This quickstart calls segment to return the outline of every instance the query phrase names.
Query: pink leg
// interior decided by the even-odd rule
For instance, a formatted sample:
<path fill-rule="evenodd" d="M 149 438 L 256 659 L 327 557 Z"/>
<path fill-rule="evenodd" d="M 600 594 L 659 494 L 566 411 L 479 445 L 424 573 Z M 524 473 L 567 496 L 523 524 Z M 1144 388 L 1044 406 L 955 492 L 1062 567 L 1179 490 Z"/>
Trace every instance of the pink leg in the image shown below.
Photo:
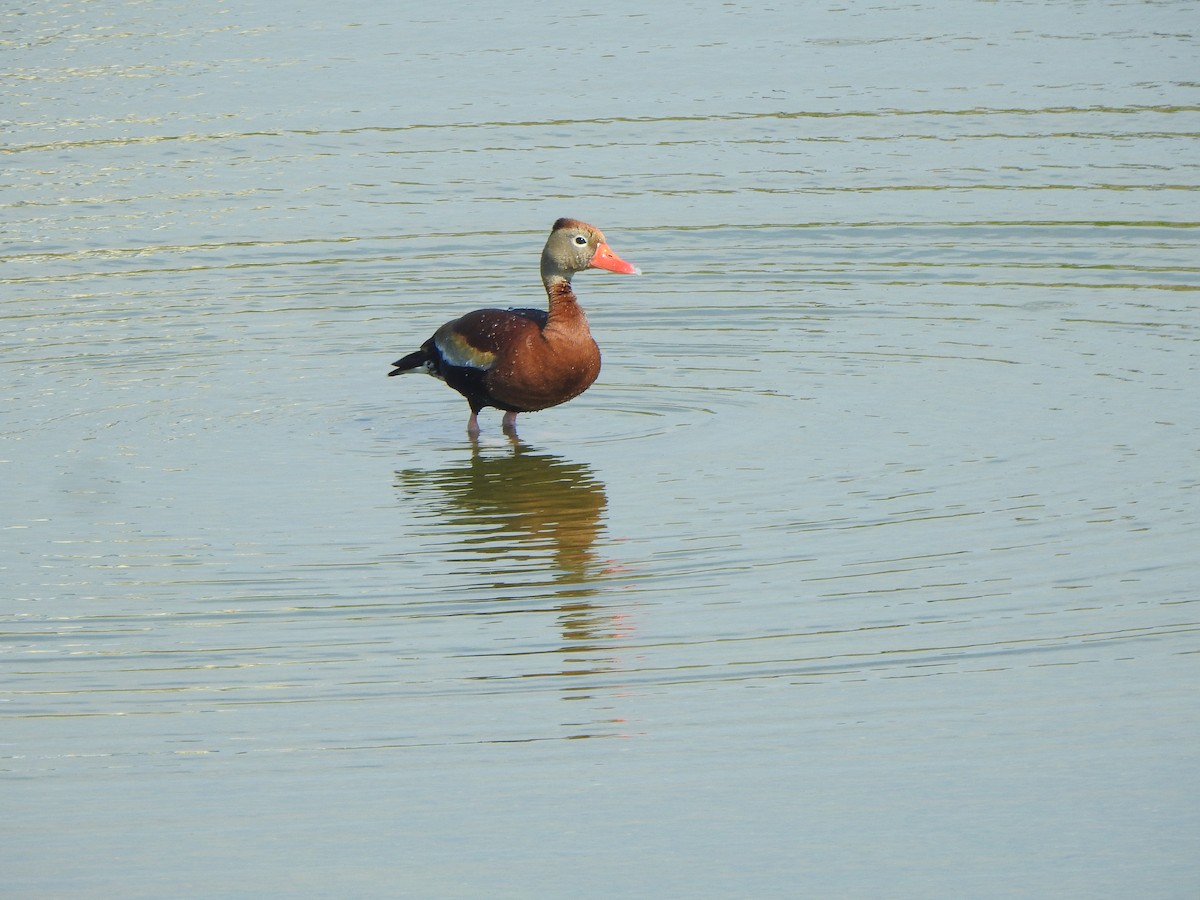
<path fill-rule="evenodd" d="M 477 420 L 477 413 L 472 410 L 467 426 L 467 431 L 470 436 L 475 437 L 479 435 L 480 429 Z"/>
<path fill-rule="evenodd" d="M 516 420 L 517 412 L 509 411 L 504 414 L 502 421 L 502 427 L 505 432 L 514 432 L 516 428 Z"/>

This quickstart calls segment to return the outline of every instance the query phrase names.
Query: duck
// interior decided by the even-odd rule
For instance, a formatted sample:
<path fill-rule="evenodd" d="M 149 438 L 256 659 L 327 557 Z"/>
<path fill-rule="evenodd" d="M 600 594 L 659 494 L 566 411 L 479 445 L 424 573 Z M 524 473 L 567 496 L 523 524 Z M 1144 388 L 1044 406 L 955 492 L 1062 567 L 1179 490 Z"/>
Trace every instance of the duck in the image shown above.
<path fill-rule="evenodd" d="M 478 413 L 486 406 L 503 410 L 502 429 L 515 436 L 517 414 L 558 406 L 580 395 L 596 381 L 601 368 L 601 354 L 572 286 L 572 275 L 588 269 L 601 269 L 620 274 L 640 274 L 640 270 L 614 253 L 600 229 L 573 218 L 559 218 L 554 224 L 541 254 L 541 277 L 547 296 L 547 308 L 483 308 L 444 323 L 416 350 L 395 361 L 390 376 L 422 371 L 443 381 L 466 399 L 471 409 L 466 431 L 473 438 L 479 435 Z"/>

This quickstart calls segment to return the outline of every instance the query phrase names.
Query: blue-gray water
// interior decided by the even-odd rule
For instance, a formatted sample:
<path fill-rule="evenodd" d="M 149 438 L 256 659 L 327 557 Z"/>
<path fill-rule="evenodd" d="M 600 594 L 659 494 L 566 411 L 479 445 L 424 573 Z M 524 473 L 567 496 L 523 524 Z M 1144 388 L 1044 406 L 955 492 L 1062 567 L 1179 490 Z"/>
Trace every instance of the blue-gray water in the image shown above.
<path fill-rule="evenodd" d="M 1196 3 L 608 4 L 604 6 L 46 2 L 0 12 L 2 478 L 0 757 L 5 897 L 1194 897 L 1200 888 L 1199 570 L 1200 502 L 1200 225 Z M 478 446 L 466 440 L 466 403 L 431 378 L 386 379 L 387 365 L 448 318 L 477 306 L 540 303 L 536 260 L 552 221 L 564 214 L 596 223 L 642 278 L 586 273 L 575 281 L 606 360 L 597 385 L 567 406 L 523 417 L 515 446 L 489 410 Z"/>

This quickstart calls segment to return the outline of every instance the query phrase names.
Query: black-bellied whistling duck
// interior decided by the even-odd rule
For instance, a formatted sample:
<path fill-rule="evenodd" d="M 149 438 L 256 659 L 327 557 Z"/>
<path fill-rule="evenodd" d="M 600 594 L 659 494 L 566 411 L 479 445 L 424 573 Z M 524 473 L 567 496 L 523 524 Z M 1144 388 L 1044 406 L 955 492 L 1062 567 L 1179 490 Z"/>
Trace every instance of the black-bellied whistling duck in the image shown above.
<path fill-rule="evenodd" d="M 519 308 L 476 310 L 444 324 L 417 350 L 396 361 L 391 376 L 420 370 L 445 381 L 467 399 L 471 410 L 467 430 L 473 437 L 479 433 L 477 414 L 487 406 L 504 410 L 503 429 L 513 432 L 517 413 L 541 410 L 566 402 L 584 392 L 597 378 L 601 365 L 601 356 L 570 283 L 574 273 L 593 267 L 623 274 L 639 274 L 639 270 L 613 253 L 600 230 L 571 218 L 556 220 L 541 256 L 541 275 L 548 297 L 548 310 Z"/>

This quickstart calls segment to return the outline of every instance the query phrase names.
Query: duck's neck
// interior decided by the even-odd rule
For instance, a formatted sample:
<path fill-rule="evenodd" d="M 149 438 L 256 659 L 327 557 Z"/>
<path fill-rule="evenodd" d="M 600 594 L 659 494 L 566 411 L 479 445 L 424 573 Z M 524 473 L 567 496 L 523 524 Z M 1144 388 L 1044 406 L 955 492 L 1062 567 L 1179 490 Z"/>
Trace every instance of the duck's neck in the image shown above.
<path fill-rule="evenodd" d="M 566 328 L 582 326 L 586 331 L 587 325 L 586 318 L 573 291 L 569 276 L 544 274 L 543 279 L 549 302 L 547 327 Z"/>

